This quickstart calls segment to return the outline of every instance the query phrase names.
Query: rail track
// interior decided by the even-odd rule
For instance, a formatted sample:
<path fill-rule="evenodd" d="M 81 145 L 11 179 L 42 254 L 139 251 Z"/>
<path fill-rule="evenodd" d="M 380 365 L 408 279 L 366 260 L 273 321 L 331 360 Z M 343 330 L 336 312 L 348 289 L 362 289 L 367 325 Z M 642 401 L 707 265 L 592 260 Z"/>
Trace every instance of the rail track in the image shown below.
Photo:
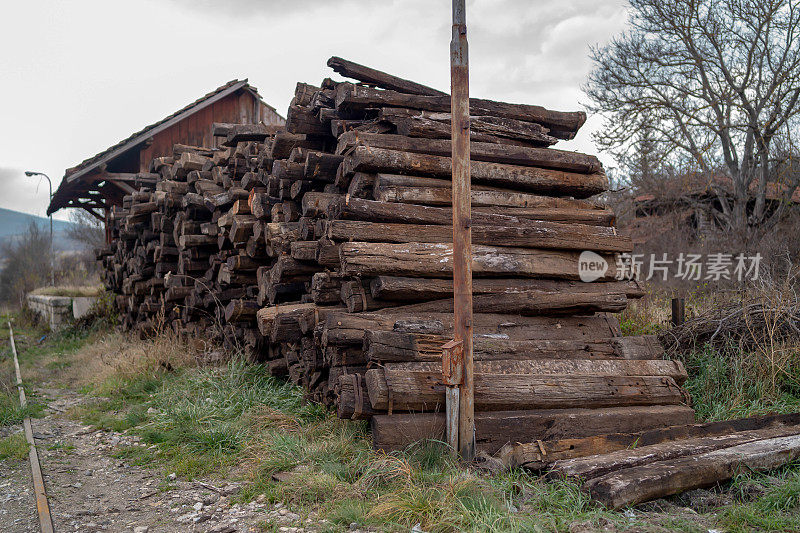
<path fill-rule="evenodd" d="M 29 458 L 31 467 L 37 511 L 40 525 L 42 533 L 54 533 L 53 523 L 42 474 L 37 450 L 34 439 L 30 417 L 26 415 L 23 421 L 24 432 L 26 439 L 29 444 Z M 21 408 L 24 409 L 27 407 L 27 401 L 24 389 L 15 343 L 12 326 L 9 321 L 10 340 L 15 370 Z"/>

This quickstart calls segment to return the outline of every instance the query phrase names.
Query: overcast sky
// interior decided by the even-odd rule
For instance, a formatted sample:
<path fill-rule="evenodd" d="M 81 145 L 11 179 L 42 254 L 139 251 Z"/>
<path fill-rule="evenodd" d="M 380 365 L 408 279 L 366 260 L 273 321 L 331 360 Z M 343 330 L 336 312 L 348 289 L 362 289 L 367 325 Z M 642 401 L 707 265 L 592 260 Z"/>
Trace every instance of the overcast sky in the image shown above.
<path fill-rule="evenodd" d="M 317 84 L 325 77 L 337 77 L 326 66 L 327 57 L 337 55 L 444 90 L 449 89 L 450 0 L 114 0 L 33 0 L 5 4 L 0 26 L 0 207 L 44 215 L 47 203 L 47 184 L 24 176 L 25 169 L 47 172 L 56 187 L 67 169 L 234 78 L 248 78 L 268 103 L 284 115 L 297 81 Z M 471 95 L 518 103 L 533 103 L 560 110 L 579 110 L 586 101 L 580 89 L 591 66 L 588 58 L 589 46 L 603 43 L 624 29 L 626 13 L 623 0 L 468 0 Z M 592 117 L 575 140 L 557 146 L 596 154 L 589 134 L 601 121 Z M 66 209 L 55 215 L 66 219 Z"/>

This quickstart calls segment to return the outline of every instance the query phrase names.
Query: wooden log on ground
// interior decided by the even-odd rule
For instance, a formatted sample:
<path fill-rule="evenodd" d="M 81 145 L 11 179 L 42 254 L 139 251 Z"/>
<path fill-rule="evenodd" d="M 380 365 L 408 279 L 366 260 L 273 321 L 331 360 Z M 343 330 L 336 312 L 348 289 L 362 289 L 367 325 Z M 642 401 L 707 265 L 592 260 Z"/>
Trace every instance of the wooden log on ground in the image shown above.
<path fill-rule="evenodd" d="M 709 486 L 730 479 L 738 473 L 764 471 L 782 466 L 800 457 L 800 435 L 791 435 L 756 441 L 686 457 L 658 462 L 617 471 L 589 481 L 584 486 L 594 499 L 608 507 L 615 509 L 697 488 Z"/>
<path fill-rule="evenodd" d="M 621 433 L 600 434 L 579 438 L 553 439 L 543 444 L 536 442 L 525 442 L 513 443 L 502 450 L 498 457 L 510 468 L 524 467 L 535 470 L 540 470 L 557 461 L 567 460 L 631 449 L 638 447 L 645 447 L 663 443 L 691 439 L 713 437 L 738 432 L 758 430 L 788 426 L 800 425 L 800 414 L 771 415 L 705 423 L 695 423 Z"/>
<path fill-rule="evenodd" d="M 574 459 L 556 461 L 549 469 L 548 475 L 554 478 L 570 478 L 584 480 L 594 479 L 610 473 L 647 464 L 690 456 L 761 440 L 800 434 L 800 425 L 794 425 L 755 430 L 735 432 L 714 436 L 679 440 L 641 447 Z"/>

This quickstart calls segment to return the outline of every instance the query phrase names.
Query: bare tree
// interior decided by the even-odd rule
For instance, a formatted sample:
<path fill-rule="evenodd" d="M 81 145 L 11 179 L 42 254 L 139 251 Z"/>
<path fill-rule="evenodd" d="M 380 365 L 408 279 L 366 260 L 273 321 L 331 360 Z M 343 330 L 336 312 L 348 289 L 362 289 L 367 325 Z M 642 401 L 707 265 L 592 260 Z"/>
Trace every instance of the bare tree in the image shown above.
<path fill-rule="evenodd" d="M 636 147 L 646 123 L 647 142 L 660 144 L 662 153 L 684 168 L 689 164 L 709 178 L 720 174 L 728 177 L 731 185 L 727 188 L 723 180 L 709 179 L 722 207 L 721 221 L 728 230 L 737 232 L 746 243 L 783 217 L 790 202 L 780 201 L 777 208 L 767 208 L 767 196 L 777 194 L 789 199 L 798 185 L 798 172 L 786 172 L 785 150 L 776 150 L 776 145 L 791 145 L 791 130 L 800 111 L 800 8 L 795 0 L 630 0 L 632 28 L 604 47 L 593 49 L 594 68 L 585 89 L 592 101 L 590 109 L 608 117 L 604 127 L 595 137 L 600 146 L 621 157 Z"/>
<path fill-rule="evenodd" d="M 90 250 L 103 245 L 105 241 L 104 230 L 104 223 L 84 210 L 80 209 L 72 209 L 70 213 L 70 221 L 73 224 L 67 229 L 66 233 L 68 237 L 87 246 Z"/>
<path fill-rule="evenodd" d="M 4 260 L 0 272 L 0 301 L 22 305 L 26 294 L 30 291 L 46 284 L 50 273 L 50 239 L 49 232 L 40 227 L 35 221 L 31 221 L 25 233 L 3 245 L 0 254 Z"/>

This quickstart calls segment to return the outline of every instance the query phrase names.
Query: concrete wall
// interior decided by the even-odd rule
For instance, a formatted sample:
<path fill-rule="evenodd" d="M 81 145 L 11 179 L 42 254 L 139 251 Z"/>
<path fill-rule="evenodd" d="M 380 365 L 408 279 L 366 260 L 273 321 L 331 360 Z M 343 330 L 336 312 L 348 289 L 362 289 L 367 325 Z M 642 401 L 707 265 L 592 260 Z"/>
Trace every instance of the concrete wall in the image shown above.
<path fill-rule="evenodd" d="M 97 301 L 97 297 L 79 297 L 49 296 L 29 294 L 27 297 L 28 306 L 48 323 L 51 330 L 56 330 L 64 326 L 73 320 L 81 317 L 88 313 L 93 304 Z"/>

